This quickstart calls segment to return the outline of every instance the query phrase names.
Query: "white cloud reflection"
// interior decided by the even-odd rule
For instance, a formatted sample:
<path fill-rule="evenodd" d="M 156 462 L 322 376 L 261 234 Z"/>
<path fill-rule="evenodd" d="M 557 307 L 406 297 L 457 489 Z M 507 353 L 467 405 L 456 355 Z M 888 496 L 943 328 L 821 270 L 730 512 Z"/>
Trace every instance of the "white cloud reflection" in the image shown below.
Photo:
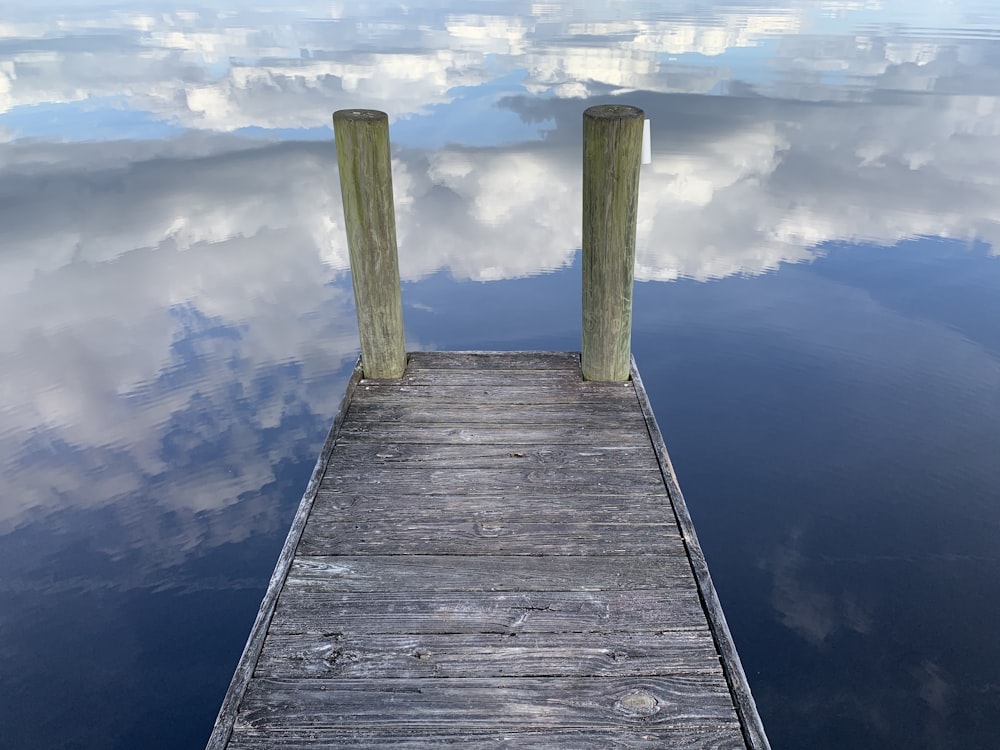
<path fill-rule="evenodd" d="M 324 164 L 311 150 L 280 145 L 187 158 L 123 158 L 112 144 L 36 148 L 52 157 L 60 151 L 62 166 L 31 175 L 27 155 L 1 176 L 4 252 L 0 257 L 0 315 L 9 322 L 0 331 L 0 360 L 2 364 L 0 455 L 4 455 L 5 490 L 0 508 L 0 530 L 9 530 L 21 520 L 72 508 L 108 506 L 132 494 L 145 495 L 159 507 L 186 515 L 219 509 L 274 480 L 275 467 L 304 436 L 294 423 L 284 429 L 282 445 L 269 445 L 266 433 L 294 411 L 331 416 L 341 395 L 328 378 L 353 358 L 357 342 L 348 288 L 329 285 L 333 275 L 318 257 L 333 228 Z M 214 444 L 244 455 L 260 455 L 260 461 L 201 461 L 187 471 L 172 470 L 181 444 L 196 452 Z M 291 179 L 273 200 L 278 177 L 267 172 L 279 163 Z M 242 536 L 246 528 L 219 529 L 215 544 Z M 88 169 L 96 152 L 107 154 L 111 169 Z"/>
<path fill-rule="evenodd" d="M 469 13 L 464 5 L 447 2 L 406 10 L 393 3 L 371 3 L 363 11 L 353 6 L 307 3 L 285 6 L 174 9 L 124 4 L 82 13 L 74 6 L 52 5 L 40 23 L 38 9 L 11 16 L 0 29 L 0 113 L 40 104 L 101 103 L 147 113 L 182 127 L 228 131 L 243 128 L 312 128 L 325 125 L 329 111 L 350 105 L 385 109 L 394 118 L 429 112 L 431 106 L 458 101 L 469 87 L 496 86 L 506 91 L 580 98 L 607 91 L 706 93 L 744 80 L 778 95 L 805 99 L 858 96 L 859 88 L 872 88 L 874 77 L 902 73 L 891 86 L 913 91 L 932 90 L 948 73 L 938 65 L 981 63 L 987 45 L 970 33 L 958 39 L 939 40 L 922 37 L 922 24 L 950 19 L 956 28 L 975 30 L 975 17 L 958 3 L 931 2 L 908 8 L 891 32 L 875 33 L 863 22 L 858 33 L 845 33 L 838 17 L 870 14 L 867 4 L 804 3 L 788 1 L 759 8 L 708 3 L 694 9 L 687 3 L 667 4 L 652 15 L 617 3 L 553 4 L 513 3 L 505 15 Z M 758 56 L 740 59 L 736 70 L 726 53 L 762 47 Z"/>
<path fill-rule="evenodd" d="M 352 358 L 356 347 L 332 143 L 271 143 L 212 131 L 326 126 L 338 106 L 386 108 L 397 124 L 478 90 L 495 91 L 496 106 L 517 112 L 527 123 L 555 123 L 542 140 L 495 148 L 449 146 L 431 151 L 403 140 L 393 162 L 402 275 L 411 281 L 443 269 L 458 279 L 497 280 L 531 275 L 571 264 L 580 243 L 580 113 L 595 93 L 625 92 L 654 119 L 654 162 L 642 175 L 637 271 L 639 280 L 706 279 L 760 273 L 814 257 L 826 243 L 858 239 L 889 245 L 916 234 L 1000 242 L 1000 118 L 994 48 L 981 39 L 941 42 L 864 34 L 816 34 L 816 15 L 834 7 L 792 3 L 768 11 L 709 6 L 702 16 L 635 20 L 604 6 L 514 5 L 508 16 L 461 14 L 446 3 L 401 17 L 397 6 L 372 6 L 359 16 L 345 4 L 276 9 L 106 11 L 100 18 L 54 7 L 45 23 L 12 17 L 0 29 L 0 112 L 16 113 L 31 105 L 113 100 L 194 131 L 164 141 L 73 143 L 24 139 L 24 127 L 0 117 L 0 317 L 10 322 L 0 329 L 0 455 L 17 458 L 75 449 L 85 461 L 47 460 L 42 483 L 36 468 L 6 464 L 0 531 L 60 506 L 75 486 L 90 486 L 79 502 L 101 504 L 145 489 L 170 468 L 163 444 L 169 431 L 187 435 L 192 449 L 214 438 L 183 422 L 188 411 L 232 411 L 233 395 L 214 390 L 225 384 L 254 392 L 255 410 L 221 426 L 234 451 L 261 455 L 232 474 L 222 461 L 157 486 L 157 503 L 192 515 L 220 507 L 274 479 L 272 466 L 289 446 L 263 446 L 260 436 L 292 407 L 332 415 L 340 393 L 315 384 Z M 726 52 L 774 42 L 780 51 L 742 72 L 727 65 Z M 296 363 L 315 368 L 266 389 L 261 381 Z M 725 85 L 741 96 L 703 96 Z"/>
<path fill-rule="evenodd" d="M 345 364 L 355 349 L 354 321 L 343 275 L 347 259 L 332 143 L 257 143 L 222 136 L 164 142 L 60 145 L 16 141 L 4 146 L 0 187 L 4 253 L 0 257 L 0 316 L 11 323 L 1 328 L 3 454 L 21 455 L 23 440 L 127 451 L 99 475 L 95 503 L 120 496 L 167 469 L 161 445 L 164 426 L 195 399 L 213 399 L 210 373 L 172 391 L 157 385 L 179 366 L 178 347 L 206 347 L 202 364 L 231 369 L 244 388 L 281 363 L 312 362 L 317 345 L 332 364 Z M 833 107 L 769 101 L 647 95 L 654 122 L 664 122 L 655 163 L 642 176 L 637 276 L 640 280 L 754 274 L 814 256 L 828 242 L 859 238 L 886 245 L 919 234 L 996 241 L 1000 209 L 1000 168 L 994 102 L 961 96 L 920 103 Z M 458 279 L 492 280 L 525 276 L 568 265 L 578 251 L 580 218 L 579 104 L 525 100 L 508 106 L 540 110 L 558 125 L 546 141 L 505 149 L 400 150 L 394 162 L 402 275 L 411 281 L 443 269 Z M 69 462 L 40 482 L 34 473 L 7 475 L 18 485 L 0 507 L 0 520 L 9 524 L 29 510 L 48 505 L 83 479 Z M 172 486 L 170 503 L 194 512 L 216 506 L 271 477 L 267 459 L 257 475 L 181 481 Z M 263 400 L 242 428 L 251 447 L 255 432 L 276 424 L 287 404 L 302 401 L 314 412 L 333 413 L 338 394 L 308 393 L 309 377 L 290 379 Z"/>

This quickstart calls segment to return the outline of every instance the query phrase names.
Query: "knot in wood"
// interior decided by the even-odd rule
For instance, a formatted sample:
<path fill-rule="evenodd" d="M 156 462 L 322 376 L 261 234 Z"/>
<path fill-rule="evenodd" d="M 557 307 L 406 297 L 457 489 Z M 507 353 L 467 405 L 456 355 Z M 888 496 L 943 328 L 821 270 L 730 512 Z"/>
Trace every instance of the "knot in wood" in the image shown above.
<path fill-rule="evenodd" d="M 609 655 L 612 661 L 617 663 L 624 661 L 628 659 L 628 654 L 626 651 L 619 649 L 614 649 L 610 651 Z"/>
<path fill-rule="evenodd" d="M 491 538 L 500 537 L 504 531 L 504 526 L 500 520 L 485 519 L 478 521 L 474 524 L 475 534 L 480 537 Z"/>
<path fill-rule="evenodd" d="M 642 690 L 638 690 L 627 694 L 618 700 L 615 705 L 615 709 L 628 717 L 643 718 L 654 715 L 661 710 L 661 703 L 656 697 L 648 692 Z"/>

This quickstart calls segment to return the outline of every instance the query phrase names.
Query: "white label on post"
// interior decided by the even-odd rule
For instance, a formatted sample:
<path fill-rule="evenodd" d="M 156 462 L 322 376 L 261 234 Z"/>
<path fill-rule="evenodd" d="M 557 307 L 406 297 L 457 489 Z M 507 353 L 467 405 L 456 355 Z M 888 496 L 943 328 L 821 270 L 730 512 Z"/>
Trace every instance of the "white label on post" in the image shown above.
<path fill-rule="evenodd" d="M 649 118 L 644 120 L 642 139 L 641 164 L 651 164 L 651 145 L 650 122 Z"/>

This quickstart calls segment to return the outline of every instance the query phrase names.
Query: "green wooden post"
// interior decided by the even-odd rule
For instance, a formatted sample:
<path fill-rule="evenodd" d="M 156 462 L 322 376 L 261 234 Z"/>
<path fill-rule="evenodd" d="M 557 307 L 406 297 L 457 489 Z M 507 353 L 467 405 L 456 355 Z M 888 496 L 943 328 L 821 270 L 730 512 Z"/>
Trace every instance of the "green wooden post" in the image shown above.
<path fill-rule="evenodd" d="M 582 242 L 583 300 L 582 371 L 584 380 L 627 381 L 630 374 L 632 308 L 639 175 L 644 114 L 640 108 L 622 105 L 601 105 L 588 108 L 583 115 L 583 223 Z"/>
<path fill-rule="evenodd" d="M 333 113 L 333 121 L 345 220 L 361 346 L 362 369 L 366 378 L 400 378 L 403 374 L 406 362 L 391 174 L 391 165 L 387 114 L 373 110 L 341 110 Z"/>

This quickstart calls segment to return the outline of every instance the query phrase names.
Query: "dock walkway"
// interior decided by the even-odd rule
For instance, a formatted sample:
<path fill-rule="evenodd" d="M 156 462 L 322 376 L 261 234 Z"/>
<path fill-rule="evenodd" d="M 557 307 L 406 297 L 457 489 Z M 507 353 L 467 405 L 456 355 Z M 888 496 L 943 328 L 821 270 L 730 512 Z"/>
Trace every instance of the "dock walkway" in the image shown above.
<path fill-rule="evenodd" d="M 208 746 L 212 749 L 423 748 L 457 745 L 467 748 L 767 748 L 767 742 L 637 370 L 627 382 L 584 382 L 576 353 L 411 353 L 401 380 L 365 380 L 357 368 L 295 520 Z"/>

